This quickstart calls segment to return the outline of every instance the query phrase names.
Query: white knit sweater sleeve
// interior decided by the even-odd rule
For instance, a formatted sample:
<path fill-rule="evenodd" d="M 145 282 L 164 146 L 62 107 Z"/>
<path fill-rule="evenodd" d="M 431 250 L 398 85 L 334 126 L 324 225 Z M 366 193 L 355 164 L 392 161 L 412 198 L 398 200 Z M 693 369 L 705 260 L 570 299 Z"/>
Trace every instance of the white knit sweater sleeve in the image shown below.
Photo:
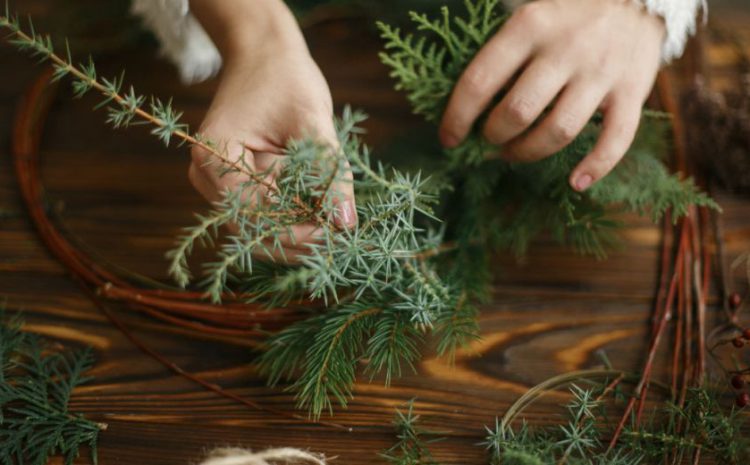
<path fill-rule="evenodd" d="M 221 67 L 222 59 L 217 49 L 204 29 L 190 12 L 188 0 L 132 0 L 131 9 L 132 13 L 142 18 L 144 25 L 150 29 L 160 41 L 162 53 L 179 68 L 181 79 L 186 83 L 191 83 L 203 81 L 215 75 Z"/>
<path fill-rule="evenodd" d="M 133 0 L 131 11 L 142 18 L 146 26 L 153 31 L 161 43 L 162 53 L 178 66 L 182 80 L 189 83 L 202 81 L 215 75 L 221 67 L 222 57 L 198 21 L 190 14 L 188 0 Z M 642 4 L 652 14 L 659 15 L 665 20 L 667 33 L 662 52 L 662 58 L 665 64 L 682 55 L 689 36 L 695 33 L 697 17 L 701 9 L 707 13 L 706 0 L 633 0 Z M 524 2 L 524 0 L 504 0 L 509 6 L 514 7 Z"/>

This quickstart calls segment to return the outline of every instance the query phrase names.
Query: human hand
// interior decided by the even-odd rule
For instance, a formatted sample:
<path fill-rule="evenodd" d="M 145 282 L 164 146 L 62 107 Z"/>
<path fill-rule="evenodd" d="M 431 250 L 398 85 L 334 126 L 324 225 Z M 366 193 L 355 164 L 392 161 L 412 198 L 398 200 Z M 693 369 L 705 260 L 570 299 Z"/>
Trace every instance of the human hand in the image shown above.
<path fill-rule="evenodd" d="M 279 168 L 286 145 L 290 140 L 312 137 L 335 148 L 337 141 L 333 120 L 332 100 L 328 86 L 321 72 L 309 53 L 301 35 L 293 40 L 268 39 L 249 48 L 250 52 L 242 51 L 226 60 L 226 67 L 217 92 L 200 130 L 203 137 L 216 143 L 226 144 L 227 156 L 233 161 L 243 157 L 250 170 L 257 173 L 268 173 L 267 182 L 273 185 L 274 179 L 272 167 Z M 250 179 L 248 174 L 228 172 L 211 160 L 211 154 L 199 147 L 193 147 L 189 178 L 196 189 L 209 201 L 219 201 L 227 190 L 235 191 Z M 300 224 L 291 228 L 291 234 L 282 236 L 283 251 L 273 249 L 273 259 L 294 262 L 308 251 L 306 245 L 316 240 L 318 228 L 315 224 Z M 354 227 L 357 221 L 352 183 L 345 179 L 332 183 L 331 191 L 337 206 L 333 220 L 339 228 Z"/>
<path fill-rule="evenodd" d="M 544 158 L 560 150 L 575 139 L 598 108 L 604 115 L 603 129 L 594 148 L 571 173 L 570 182 L 574 190 L 583 191 L 606 175 L 621 159 L 632 143 L 639 124 L 642 106 L 649 94 L 659 68 L 661 47 L 665 34 L 665 26 L 661 18 L 650 15 L 637 3 L 629 0 L 538 0 L 519 7 L 498 33 L 485 45 L 465 71 L 454 90 L 442 121 L 440 135 L 443 145 L 450 148 L 457 146 L 468 134 L 478 118 L 503 88 L 508 92 L 490 112 L 482 132 L 489 142 L 503 146 L 502 157 L 510 161 L 530 162 Z"/>

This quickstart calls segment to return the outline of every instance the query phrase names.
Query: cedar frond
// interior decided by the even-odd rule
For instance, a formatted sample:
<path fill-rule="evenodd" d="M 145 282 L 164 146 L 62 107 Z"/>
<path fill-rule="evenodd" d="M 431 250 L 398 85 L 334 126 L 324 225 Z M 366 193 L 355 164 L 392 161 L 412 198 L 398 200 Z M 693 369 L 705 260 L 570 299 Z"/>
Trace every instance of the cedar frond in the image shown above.
<path fill-rule="evenodd" d="M 45 465 L 52 456 L 61 455 L 66 465 L 71 465 L 79 455 L 82 447 L 89 447 L 92 460 L 96 464 L 98 435 L 106 426 L 89 420 L 68 410 L 72 390 L 91 379 L 84 375 L 94 363 L 91 350 L 61 352 L 52 350 L 41 337 L 22 332 L 23 322 L 19 316 L 9 317 L 0 308 L 0 463 L 4 465 Z"/>

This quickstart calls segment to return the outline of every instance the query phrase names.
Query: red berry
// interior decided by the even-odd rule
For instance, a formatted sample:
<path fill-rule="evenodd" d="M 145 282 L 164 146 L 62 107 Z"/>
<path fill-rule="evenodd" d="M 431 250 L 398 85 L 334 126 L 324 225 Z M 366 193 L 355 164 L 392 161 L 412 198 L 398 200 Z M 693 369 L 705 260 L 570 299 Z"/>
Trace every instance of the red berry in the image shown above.
<path fill-rule="evenodd" d="M 741 408 L 743 408 L 750 404 L 750 395 L 746 392 L 739 394 L 736 400 L 736 405 Z"/>
<path fill-rule="evenodd" d="M 750 328 L 746 329 L 745 329 L 742 334 L 742 337 L 747 340 L 750 340 Z"/>
<path fill-rule="evenodd" d="M 738 309 L 742 303 L 742 299 L 739 293 L 735 292 L 729 296 L 729 302 L 730 306 L 734 309 Z"/>
<path fill-rule="evenodd" d="M 744 384 L 744 380 L 742 376 L 738 374 L 734 375 L 731 379 L 731 384 L 734 388 L 738 390 L 743 388 Z"/>
<path fill-rule="evenodd" d="M 737 337 L 732 340 L 732 344 L 737 348 L 741 348 L 744 346 L 744 342 L 742 338 L 738 337 Z"/>

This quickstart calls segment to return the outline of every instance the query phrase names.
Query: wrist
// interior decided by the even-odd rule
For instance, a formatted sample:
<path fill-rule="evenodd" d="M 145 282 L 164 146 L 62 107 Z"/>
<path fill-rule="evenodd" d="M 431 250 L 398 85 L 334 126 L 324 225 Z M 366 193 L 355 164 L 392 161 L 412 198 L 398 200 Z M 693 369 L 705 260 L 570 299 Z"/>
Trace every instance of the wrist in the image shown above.
<path fill-rule="evenodd" d="M 256 64 L 283 57 L 303 56 L 309 58 L 309 51 L 304 38 L 295 25 L 295 29 L 290 30 L 286 28 L 276 30 L 268 29 L 267 33 L 259 34 L 240 32 L 233 34 L 226 46 L 221 49 L 226 63 L 229 68 Z"/>
<path fill-rule="evenodd" d="M 306 43 L 296 20 L 291 12 L 281 0 L 190 0 L 191 9 L 205 28 L 220 51 L 225 61 L 230 65 L 236 62 L 252 62 L 272 54 L 285 54 L 291 51 L 307 51 Z"/>

